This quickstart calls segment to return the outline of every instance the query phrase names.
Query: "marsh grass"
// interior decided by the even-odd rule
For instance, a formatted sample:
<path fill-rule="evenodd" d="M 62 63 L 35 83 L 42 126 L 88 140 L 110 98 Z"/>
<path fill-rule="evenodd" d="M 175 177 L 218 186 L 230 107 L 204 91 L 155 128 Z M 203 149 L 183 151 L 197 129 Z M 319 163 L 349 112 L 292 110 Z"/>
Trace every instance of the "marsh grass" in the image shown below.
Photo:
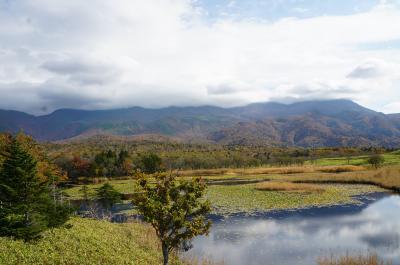
<path fill-rule="evenodd" d="M 353 184 L 366 184 L 379 186 L 379 187 L 392 190 L 398 192 L 400 191 L 400 166 L 389 166 L 376 170 L 369 170 L 354 172 L 350 172 L 334 174 L 300 174 L 293 177 L 289 179 L 293 182 L 302 183 L 330 183 Z"/>
<path fill-rule="evenodd" d="M 264 191 L 273 191 L 294 192 L 308 193 L 315 192 L 321 192 L 325 191 L 325 187 L 324 189 L 323 186 L 319 185 L 309 184 L 298 183 L 288 182 L 263 182 L 255 185 L 255 189 L 257 190 Z"/>
<path fill-rule="evenodd" d="M 228 177 L 236 176 L 268 174 L 288 174 L 311 173 L 316 172 L 331 173 L 350 172 L 354 172 L 366 170 L 366 168 L 362 166 L 348 165 L 335 165 L 323 166 L 305 165 L 303 166 L 274 167 L 241 168 L 231 169 L 216 169 L 196 170 L 192 170 L 180 171 L 179 174 L 181 176 L 213 176 L 224 175 Z"/>
<path fill-rule="evenodd" d="M 230 186 L 222 185 L 209 186 L 207 193 L 207 197 L 212 203 L 214 213 L 218 214 L 227 215 L 237 213 L 246 213 L 250 214 L 280 209 L 296 209 L 314 207 L 328 206 L 346 204 L 355 204 L 360 203 L 352 196 L 368 193 L 383 191 L 382 189 L 369 185 L 365 185 L 317 184 L 324 191 L 318 192 L 290 192 L 258 190 L 255 188 L 257 184 L 246 184 L 244 185 L 234 185 Z"/>
<path fill-rule="evenodd" d="M 375 254 L 369 254 L 365 256 L 359 255 L 361 256 L 351 256 L 347 255 L 339 258 L 330 257 L 332 258 L 325 258 L 321 259 L 318 261 L 318 265 L 392 265 L 392 263 L 390 262 L 385 262 L 379 259 L 379 257 Z"/>
<path fill-rule="evenodd" d="M 317 167 L 316 171 L 318 172 L 329 173 L 335 173 L 352 172 L 357 172 L 365 170 L 365 167 L 360 166 L 348 165 L 344 165 L 342 166 L 333 166 Z"/>

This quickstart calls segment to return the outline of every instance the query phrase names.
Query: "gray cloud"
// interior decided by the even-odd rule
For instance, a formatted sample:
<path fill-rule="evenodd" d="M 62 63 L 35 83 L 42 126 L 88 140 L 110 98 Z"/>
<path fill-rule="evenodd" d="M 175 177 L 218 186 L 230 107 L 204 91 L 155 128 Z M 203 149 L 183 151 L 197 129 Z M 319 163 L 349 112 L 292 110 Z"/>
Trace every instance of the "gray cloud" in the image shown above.
<path fill-rule="evenodd" d="M 53 110 L 61 107 L 76 108 L 92 108 L 108 102 L 107 98 L 90 93 L 82 93 L 73 89 L 73 88 L 65 86 L 66 87 L 54 87 L 54 84 L 49 83 L 40 86 L 36 89 L 37 95 L 41 103 L 43 109 L 44 106 L 47 109 Z"/>
<path fill-rule="evenodd" d="M 42 67 L 47 70 L 55 73 L 68 75 L 73 74 L 84 72 L 97 72 L 97 70 L 93 65 L 79 61 L 68 60 L 65 60 L 61 61 L 48 61 L 42 64 Z"/>
<path fill-rule="evenodd" d="M 190 0 L 145 0 L 120 0 L 118 6 L 107 0 L 96 0 L 92 2 L 77 0 L 51 0 L 17 1 L 0 0 L 0 108 L 15 109 L 35 113 L 66 107 L 81 108 L 115 108 L 135 105 L 157 107 L 172 105 L 192 105 L 209 104 L 225 106 L 278 99 L 352 98 L 375 109 L 398 101 L 399 94 L 394 77 L 385 72 L 388 81 L 370 78 L 385 71 L 363 64 L 355 69 L 345 79 L 342 69 L 350 69 L 359 62 L 368 58 L 393 65 L 393 73 L 398 73 L 400 68 L 400 55 L 396 49 L 388 53 L 358 48 L 360 43 L 383 42 L 393 39 L 400 39 L 400 31 L 393 30 L 393 25 L 400 25 L 400 9 L 385 5 L 360 12 L 356 15 L 279 19 L 273 22 L 243 19 L 234 20 L 221 17 L 216 21 L 209 21 Z M 360 30 L 360 25 L 370 25 L 367 30 Z M 319 79 L 321 83 L 309 81 Z"/>
<path fill-rule="evenodd" d="M 220 95 L 233 94 L 241 90 L 241 89 L 230 84 L 222 84 L 218 85 L 212 85 L 207 87 L 207 94 L 212 95 Z"/>
<path fill-rule="evenodd" d="M 340 94 L 340 95 L 347 94 L 354 94 L 355 92 L 353 88 L 347 86 L 341 85 L 339 85 L 335 86 L 330 84 L 324 83 L 311 83 L 309 84 L 297 85 L 290 89 L 289 90 L 288 92 L 299 95 L 300 96 L 308 96 L 313 95 L 316 97 L 335 97 L 335 95 Z"/>
<path fill-rule="evenodd" d="M 378 77 L 382 75 L 383 74 L 380 68 L 377 64 L 373 63 L 365 63 L 363 64 L 358 66 L 347 75 L 347 78 L 362 79 L 366 79 Z"/>
<path fill-rule="evenodd" d="M 67 59 L 65 60 L 47 61 L 42 64 L 41 67 L 46 70 L 55 74 L 68 77 L 69 81 L 75 82 L 82 85 L 101 85 L 112 82 L 118 79 L 119 75 L 116 66 L 108 65 L 102 62 L 100 62 L 78 59 Z"/>

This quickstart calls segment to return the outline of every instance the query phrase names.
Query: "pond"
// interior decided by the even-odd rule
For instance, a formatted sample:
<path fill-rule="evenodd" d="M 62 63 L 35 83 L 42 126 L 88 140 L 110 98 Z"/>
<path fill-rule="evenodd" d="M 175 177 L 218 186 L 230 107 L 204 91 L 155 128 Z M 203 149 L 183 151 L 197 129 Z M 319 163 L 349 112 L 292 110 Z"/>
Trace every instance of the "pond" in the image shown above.
<path fill-rule="evenodd" d="M 205 257 L 212 260 L 221 261 L 228 265 L 314 265 L 319 257 L 330 257 L 331 255 L 360 254 L 368 252 L 377 253 L 382 258 L 393 261 L 394 265 L 400 265 L 400 196 L 379 193 L 360 198 L 363 204 L 359 205 L 346 205 L 291 211 L 278 211 L 252 216 L 238 215 L 223 219 L 215 219 L 209 237 L 202 236 L 194 240 L 194 248 L 187 254 L 190 256 Z"/>

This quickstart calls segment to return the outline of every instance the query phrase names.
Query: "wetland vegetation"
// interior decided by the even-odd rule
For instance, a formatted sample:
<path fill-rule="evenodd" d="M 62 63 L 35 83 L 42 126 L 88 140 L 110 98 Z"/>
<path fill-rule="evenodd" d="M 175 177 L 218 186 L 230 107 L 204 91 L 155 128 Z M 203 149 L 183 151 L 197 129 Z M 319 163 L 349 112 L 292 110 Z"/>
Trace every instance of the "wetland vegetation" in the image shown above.
<path fill-rule="evenodd" d="M 97 201 L 102 205 L 106 205 L 110 215 L 89 215 L 96 218 L 105 218 L 109 221 L 82 219 L 74 216 L 68 224 L 72 225 L 46 231 L 36 243 L 28 243 L 2 238 L 0 262 L 7 260 L 8 264 L 43 264 L 46 259 L 52 264 L 161 264 L 161 253 L 160 244 L 147 225 L 136 221 L 126 224 L 111 224 L 110 220 L 132 220 L 138 217 L 139 213 L 131 201 L 138 191 L 138 180 L 132 172 L 140 172 L 144 166 L 144 176 L 150 187 L 156 183 L 155 175 L 151 172 L 164 171 L 164 176 L 175 175 L 178 180 L 191 181 L 199 177 L 207 187 L 204 197 L 210 201 L 212 213 L 210 217 L 216 220 L 216 229 L 225 222 L 230 227 L 229 221 L 241 216 L 250 224 L 253 217 L 265 216 L 288 213 L 292 216 L 309 211 L 319 209 L 323 212 L 336 207 L 347 209 L 362 209 L 367 202 L 377 194 L 386 194 L 391 191 L 398 192 L 400 187 L 400 153 L 395 151 L 373 150 L 357 150 L 355 156 L 346 156 L 332 157 L 333 154 L 348 152 L 348 149 L 338 150 L 330 149 L 312 150 L 314 154 L 328 154 L 327 157 L 302 156 L 312 151 L 274 149 L 269 155 L 268 162 L 254 166 L 243 166 L 241 158 L 255 150 L 263 154 L 269 153 L 247 147 L 240 151 L 221 148 L 218 152 L 225 152 L 227 159 L 236 159 L 236 164 L 225 164 L 233 167 L 206 168 L 197 168 L 184 163 L 182 168 L 167 168 L 171 163 L 162 152 L 160 156 L 147 151 L 137 158 L 129 151 L 107 147 L 103 151 L 96 149 L 84 149 L 86 153 L 70 151 L 71 144 L 53 146 L 37 145 L 20 135 L 21 139 L 25 139 L 27 148 L 33 148 L 31 153 L 38 161 L 38 176 L 46 181 L 51 180 L 48 176 L 57 176 L 57 183 L 53 182 L 51 187 L 57 192 L 57 200 L 69 201 L 74 205 L 87 201 Z M 196 252 L 200 260 L 184 261 L 182 254 L 178 259 L 177 252 L 172 252 L 171 264 L 202 264 L 209 263 L 202 253 Z M 322 264 L 363 264 L 363 258 L 324 259 Z M 371 152 L 378 152 L 385 162 L 377 168 L 369 162 Z M 191 156 L 194 152 L 198 157 L 198 151 L 188 150 L 186 156 Z M 211 263 L 219 262 L 224 259 L 212 259 Z M 82 249 L 77 246 L 78 242 L 84 242 Z M 320 253 L 317 257 L 326 257 L 327 253 Z M 291 159 L 281 158 L 288 155 L 294 155 Z M 74 251 L 79 251 L 83 254 L 73 255 Z M 245 152 L 243 156 L 237 156 L 241 151 Z M 118 252 L 118 258 L 111 253 Z M 215 233 L 212 227 L 211 234 Z M 199 244 L 196 238 L 195 245 Z M 64 250 L 61 245 L 67 246 Z M 133 218 L 120 218 L 125 216 Z M 301 159 L 295 157 L 300 155 Z"/>

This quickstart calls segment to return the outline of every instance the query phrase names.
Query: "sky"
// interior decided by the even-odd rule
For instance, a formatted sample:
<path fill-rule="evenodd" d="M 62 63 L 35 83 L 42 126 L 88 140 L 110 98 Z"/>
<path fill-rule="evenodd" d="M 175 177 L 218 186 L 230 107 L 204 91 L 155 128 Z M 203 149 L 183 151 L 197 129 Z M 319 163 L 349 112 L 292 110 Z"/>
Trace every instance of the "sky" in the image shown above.
<path fill-rule="evenodd" d="M 45 114 L 60 108 L 99 109 L 121 108 L 135 106 L 149 107 L 214 105 L 226 107 L 248 104 L 253 102 L 276 101 L 286 103 L 319 99 L 351 99 L 362 105 L 384 113 L 400 113 L 400 0 L 219 0 L 0 0 L 0 108 L 18 110 L 38 115 Z"/>

